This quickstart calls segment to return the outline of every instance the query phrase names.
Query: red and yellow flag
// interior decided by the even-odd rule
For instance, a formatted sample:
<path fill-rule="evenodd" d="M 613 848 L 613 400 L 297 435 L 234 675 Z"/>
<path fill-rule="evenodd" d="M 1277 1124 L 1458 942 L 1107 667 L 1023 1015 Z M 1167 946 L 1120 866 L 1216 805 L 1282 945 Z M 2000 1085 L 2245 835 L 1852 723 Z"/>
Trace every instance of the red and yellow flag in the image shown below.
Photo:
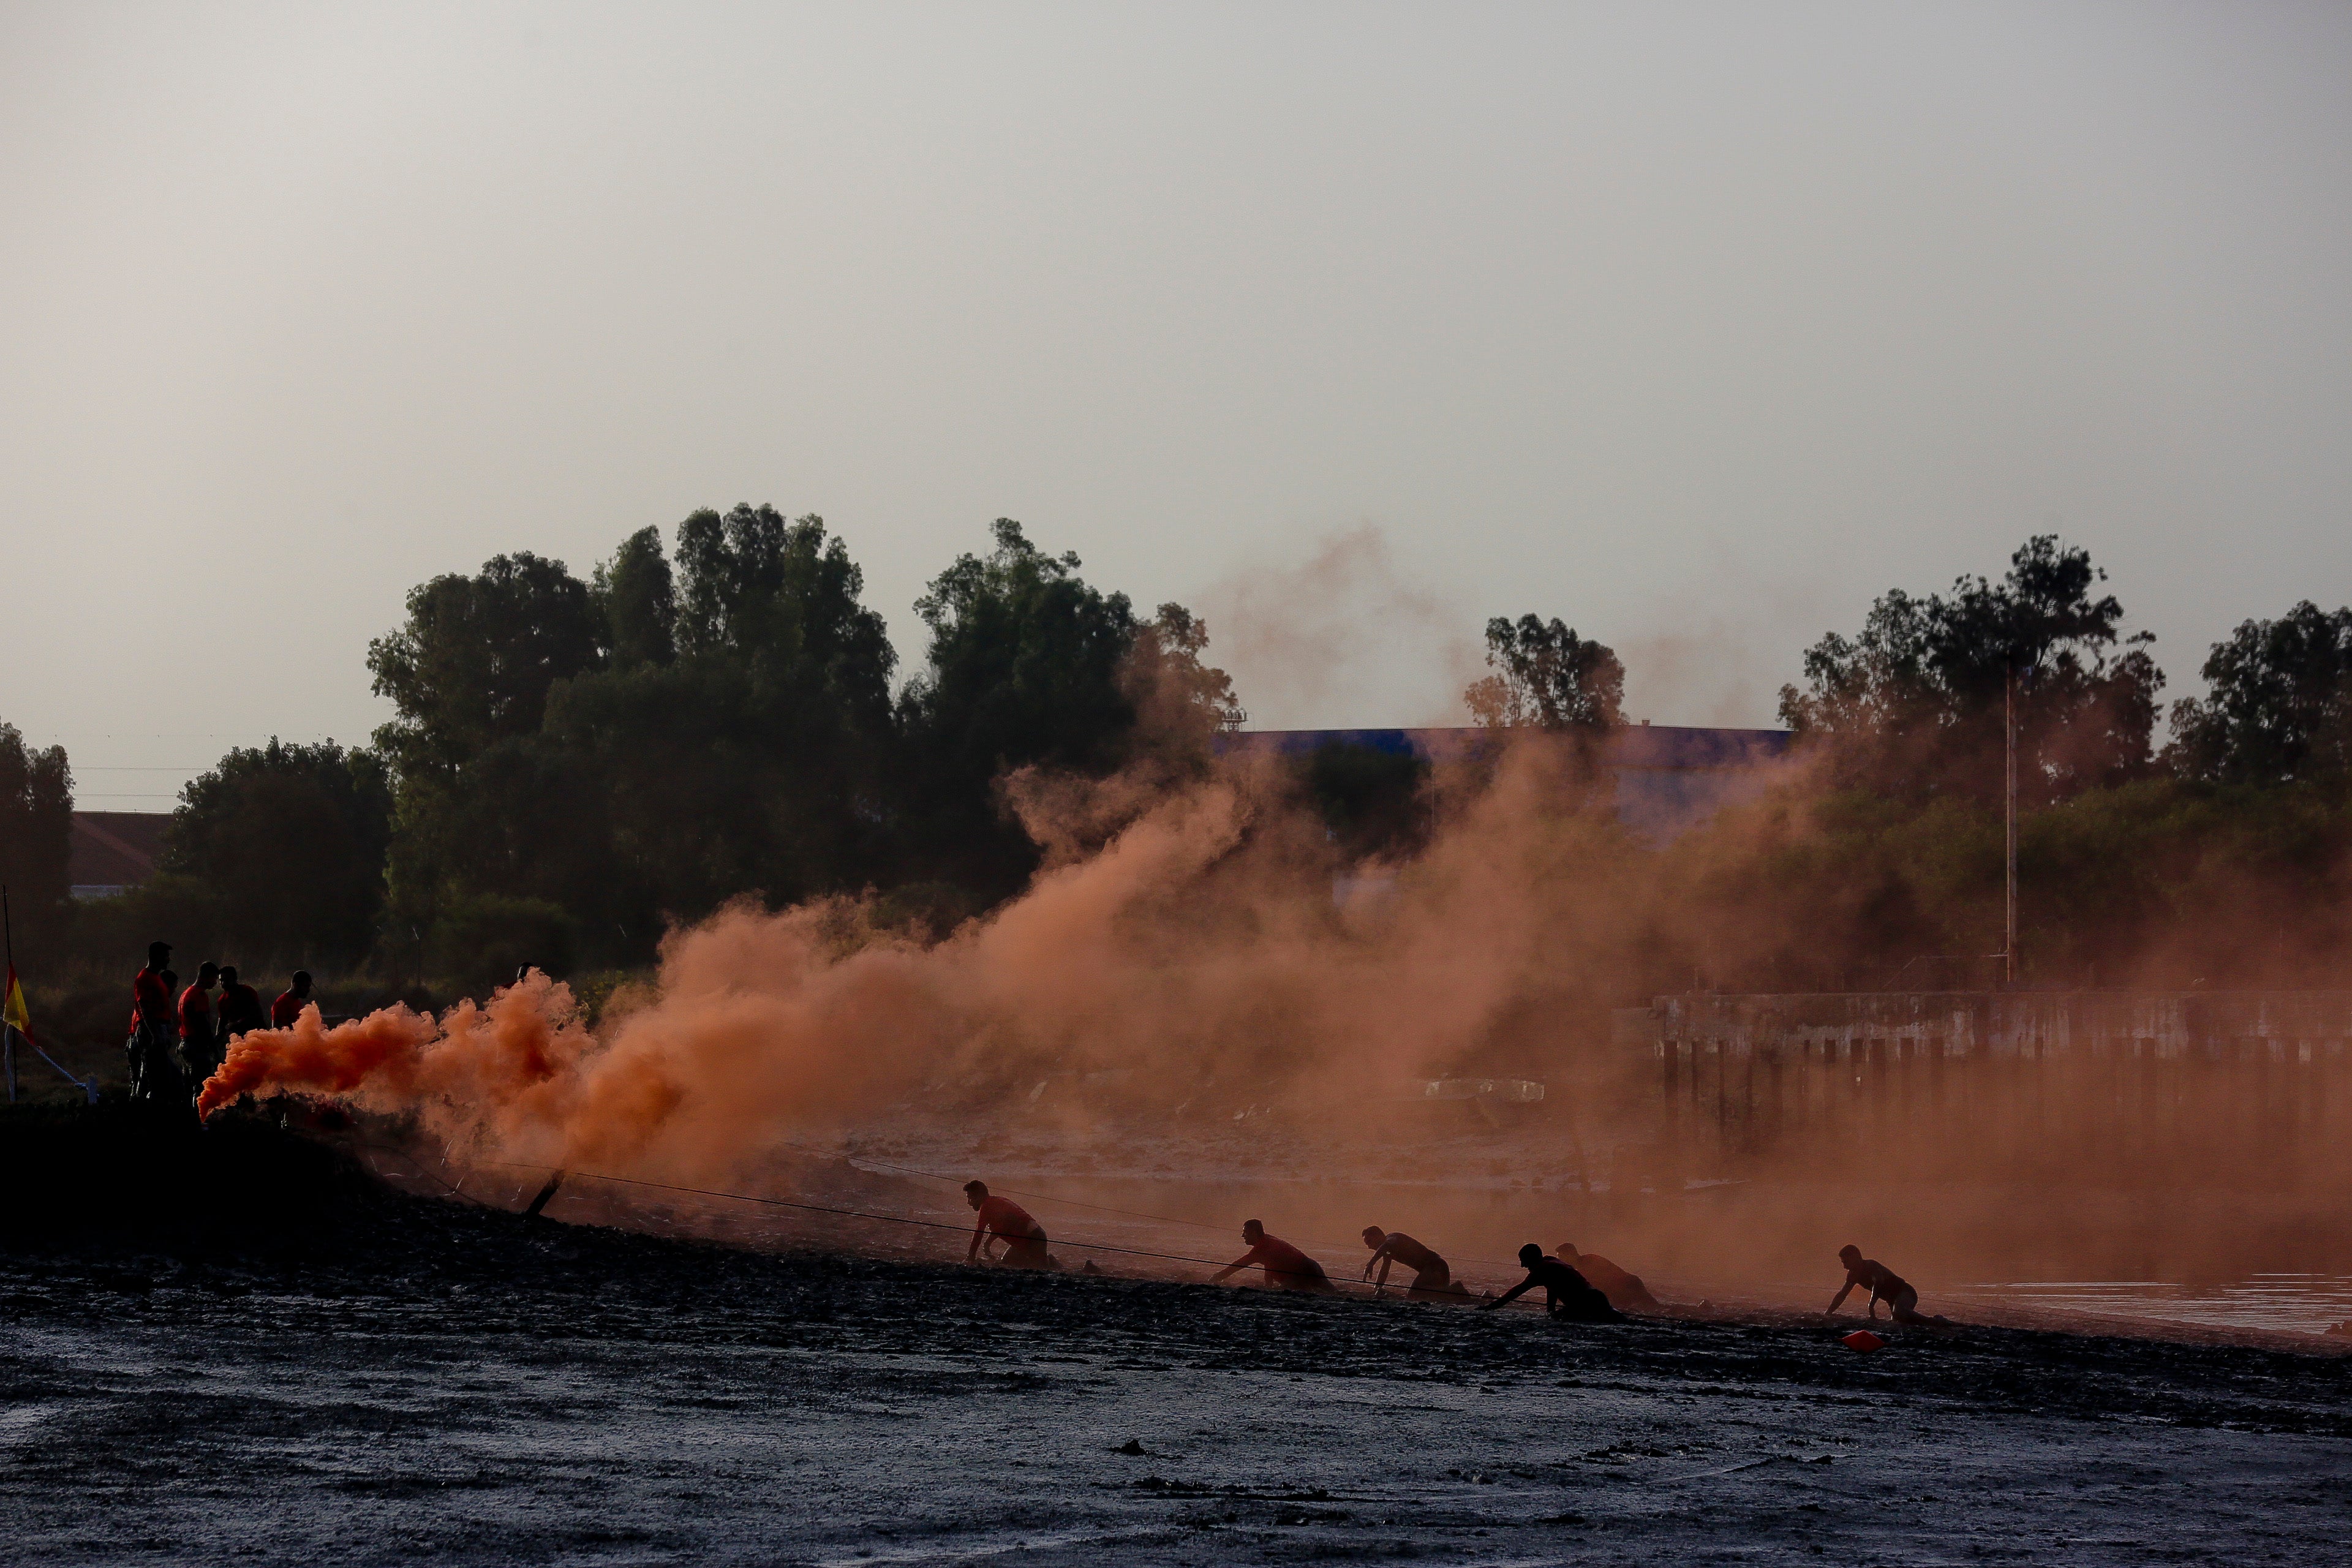
<path fill-rule="evenodd" d="M 4 1000 L 0 1000 L 0 1021 L 13 1027 L 30 1039 L 29 1016 L 22 987 L 12 963 L 6 967 L 6 987 Z"/>

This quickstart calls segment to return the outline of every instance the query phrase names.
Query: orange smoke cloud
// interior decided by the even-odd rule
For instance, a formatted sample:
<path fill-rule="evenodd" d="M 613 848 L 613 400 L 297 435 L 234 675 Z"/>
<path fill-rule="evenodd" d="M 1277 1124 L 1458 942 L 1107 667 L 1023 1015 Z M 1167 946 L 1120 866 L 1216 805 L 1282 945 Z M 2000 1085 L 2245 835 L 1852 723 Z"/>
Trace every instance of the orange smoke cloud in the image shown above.
<path fill-rule="evenodd" d="M 961 1098 L 1053 1073 L 1139 1068 L 1181 1095 L 1212 1078 L 1360 1096 L 1366 1086 L 1442 1068 L 1475 1048 L 1559 953 L 1545 950 L 1580 920 L 1548 886 L 1579 841 L 1615 830 L 1559 808 L 1556 767 L 1535 748 L 1471 800 L 1459 824 L 1403 873 L 1394 908 L 1370 924 L 1344 920 L 1330 900 L 1333 852 L 1278 769 L 1241 770 L 1176 784 L 1013 780 L 1011 796 L 1052 854 L 1025 895 L 931 946 L 872 928 L 864 904 L 825 900 L 772 913 L 741 904 L 668 938 L 653 993 L 614 1007 L 594 1036 L 580 1024 L 568 990 L 540 976 L 430 1019 L 400 1007 L 328 1030 L 312 1009 L 293 1028 L 241 1037 L 200 1098 L 207 1113 L 245 1095 L 288 1091 L 345 1095 L 363 1109 L 412 1116 L 458 1152 L 707 1181 L 740 1173 L 794 1129 L 885 1105 L 922 1089 Z M 1055 824 L 1082 823 L 1095 849 L 1057 835 Z M 1539 818 L 1549 849 L 1528 837 Z"/>
<path fill-rule="evenodd" d="M 1100 783 L 1016 775 L 1005 789 L 1047 859 L 1024 896 L 935 942 L 879 927 L 871 903 L 832 899 L 772 913 L 746 901 L 668 936 L 653 984 L 618 996 L 591 1034 L 565 987 L 539 975 L 432 1019 L 398 1007 L 329 1030 L 311 1009 L 291 1029 L 243 1036 L 200 1098 L 206 1113 L 249 1093 L 323 1092 L 411 1122 L 462 1160 L 506 1160 L 687 1184 L 761 1191 L 781 1145 L 861 1122 L 1093 1117 L 1074 1095 L 1031 1102 L 1039 1082 L 1116 1070 L 1156 1131 L 1183 1106 L 1285 1103 L 1327 1129 L 1362 1131 L 1410 1079 L 1465 1073 L 1545 1079 L 1545 1175 L 1613 1173 L 1610 1200 L 1633 1205 L 1654 1178 L 1656 1208 L 1616 1207 L 1612 1225 L 1652 1257 L 1783 1269 L 1864 1213 L 1902 1220 L 1927 1258 L 2010 1258 L 2043 1232 L 2084 1252 L 2063 1205 L 2021 1208 L 2006 1188 L 1940 1186 L 1929 1205 L 1857 1150 L 1900 1149 L 1903 1179 L 1980 1184 L 2031 1179 L 2035 1192 L 2093 1194 L 2126 1171 L 2101 1131 L 2116 1122 L 2115 1085 L 1992 1063 L 1882 1094 L 1855 1065 L 1781 1082 L 1777 1068 L 1713 1083 L 1726 1106 L 1685 1108 L 1711 1131 L 1675 1150 L 1654 1142 L 1664 1108 L 1649 1048 L 1612 1043 L 1611 1010 L 1685 984 L 1696 966 L 1793 971 L 1887 920 L 1885 901 L 1865 886 L 1838 903 L 1806 893 L 1854 879 L 1807 869 L 1834 849 L 1802 776 L 1661 853 L 1628 836 L 1571 746 L 1523 738 L 1489 768 L 1438 777 L 1429 801 L 1434 826 L 1409 860 L 1349 866 L 1284 767 L 1264 761 L 1201 775 L 1143 770 Z M 2273 1091 L 2219 1068 L 2195 1080 L 2201 1108 L 2238 1116 L 2196 1165 L 2200 1180 L 2243 1184 L 2279 1139 Z M 2171 1210 L 2138 1205 L 2131 1246 L 2172 1261 L 2214 1255 Z M 1683 1206 L 1684 1176 L 1754 1177 L 1742 1208 Z M 2322 1186 L 2340 1192 L 2340 1106 L 2310 1127 Z M 1392 891 L 1362 906 L 1334 903 L 1334 874 L 1391 877 Z M 1780 1106 L 1801 1138 L 1748 1138 L 1744 1105 Z M 2279 1258 L 2310 1224 L 2289 1194 L 2263 1243 Z M 1948 1239 L 1929 1247 L 1921 1223 L 1931 1213 Z M 1813 1184 L 1862 1182 L 1828 1201 Z M 1386 1160 L 1366 1133 L 1364 1167 Z"/>
<path fill-rule="evenodd" d="M 543 1140 L 542 1130 L 570 1116 L 569 1097 L 578 1092 L 578 1068 L 596 1043 L 578 1021 L 569 989 L 535 973 L 528 980 L 497 993 L 487 1006 L 463 1001 L 436 1019 L 400 1005 L 330 1028 L 315 1004 L 306 1006 L 292 1027 L 248 1033 L 233 1040 L 222 1065 L 202 1088 L 197 1110 L 205 1116 L 245 1095 L 290 1091 L 343 1095 L 366 1110 L 418 1115 L 453 1145 L 474 1146 L 488 1138 L 504 1149 Z"/>

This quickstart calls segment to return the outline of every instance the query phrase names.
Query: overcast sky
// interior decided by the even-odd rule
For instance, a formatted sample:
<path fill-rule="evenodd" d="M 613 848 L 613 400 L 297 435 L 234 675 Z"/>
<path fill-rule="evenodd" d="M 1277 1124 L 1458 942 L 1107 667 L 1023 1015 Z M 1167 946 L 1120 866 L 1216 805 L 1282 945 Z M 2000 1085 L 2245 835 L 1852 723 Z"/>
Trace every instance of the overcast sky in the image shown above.
<path fill-rule="evenodd" d="M 364 736 L 384 716 L 362 662 L 414 583 L 524 548 L 588 569 L 631 530 L 747 500 L 823 515 L 848 542 L 909 666 L 921 657 L 910 601 L 1000 514 L 1146 606 L 1175 597 L 1201 611 L 1261 726 L 1447 721 L 1487 615 L 1557 614 L 1626 656 L 1631 713 L 1663 722 L 1765 724 L 1805 645 L 1891 585 L 1935 590 L 2047 530 L 2090 547 L 2182 693 L 2210 643 L 2243 617 L 2352 599 L 2352 9 L 2340 5 L 974 5 L 123 6 L 0 5 L 0 716 L 71 751 L 86 807 L 152 810 L 229 743 Z"/>

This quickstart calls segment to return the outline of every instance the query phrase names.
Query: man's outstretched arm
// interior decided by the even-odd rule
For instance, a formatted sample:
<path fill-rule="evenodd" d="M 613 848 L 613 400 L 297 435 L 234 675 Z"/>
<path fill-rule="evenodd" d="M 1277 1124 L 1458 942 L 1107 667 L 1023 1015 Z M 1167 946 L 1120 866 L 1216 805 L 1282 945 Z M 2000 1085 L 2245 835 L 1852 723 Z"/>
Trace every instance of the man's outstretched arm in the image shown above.
<path fill-rule="evenodd" d="M 1531 1277 L 1512 1288 L 1502 1295 L 1481 1304 L 1482 1310 L 1494 1310 L 1501 1308 L 1534 1288 L 1537 1281 Z"/>
<path fill-rule="evenodd" d="M 1211 1278 L 1210 1283 L 1218 1284 L 1243 1269 L 1265 1261 L 1257 1246 L 1253 1246 L 1251 1249 L 1235 1261 L 1223 1268 Z"/>

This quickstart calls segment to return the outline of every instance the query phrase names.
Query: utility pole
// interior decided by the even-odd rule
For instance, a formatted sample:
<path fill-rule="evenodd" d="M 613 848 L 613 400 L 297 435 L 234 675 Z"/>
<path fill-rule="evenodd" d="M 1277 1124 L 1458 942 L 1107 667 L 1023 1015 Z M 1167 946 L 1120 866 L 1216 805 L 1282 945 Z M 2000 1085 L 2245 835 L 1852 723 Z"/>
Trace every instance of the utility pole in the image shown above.
<path fill-rule="evenodd" d="M 2006 744 L 2005 877 L 2005 913 L 2003 957 L 2003 988 L 2014 988 L 2017 976 L 2017 768 L 2016 666 L 2013 654 L 2009 661 L 2005 683 L 2004 721 Z"/>

